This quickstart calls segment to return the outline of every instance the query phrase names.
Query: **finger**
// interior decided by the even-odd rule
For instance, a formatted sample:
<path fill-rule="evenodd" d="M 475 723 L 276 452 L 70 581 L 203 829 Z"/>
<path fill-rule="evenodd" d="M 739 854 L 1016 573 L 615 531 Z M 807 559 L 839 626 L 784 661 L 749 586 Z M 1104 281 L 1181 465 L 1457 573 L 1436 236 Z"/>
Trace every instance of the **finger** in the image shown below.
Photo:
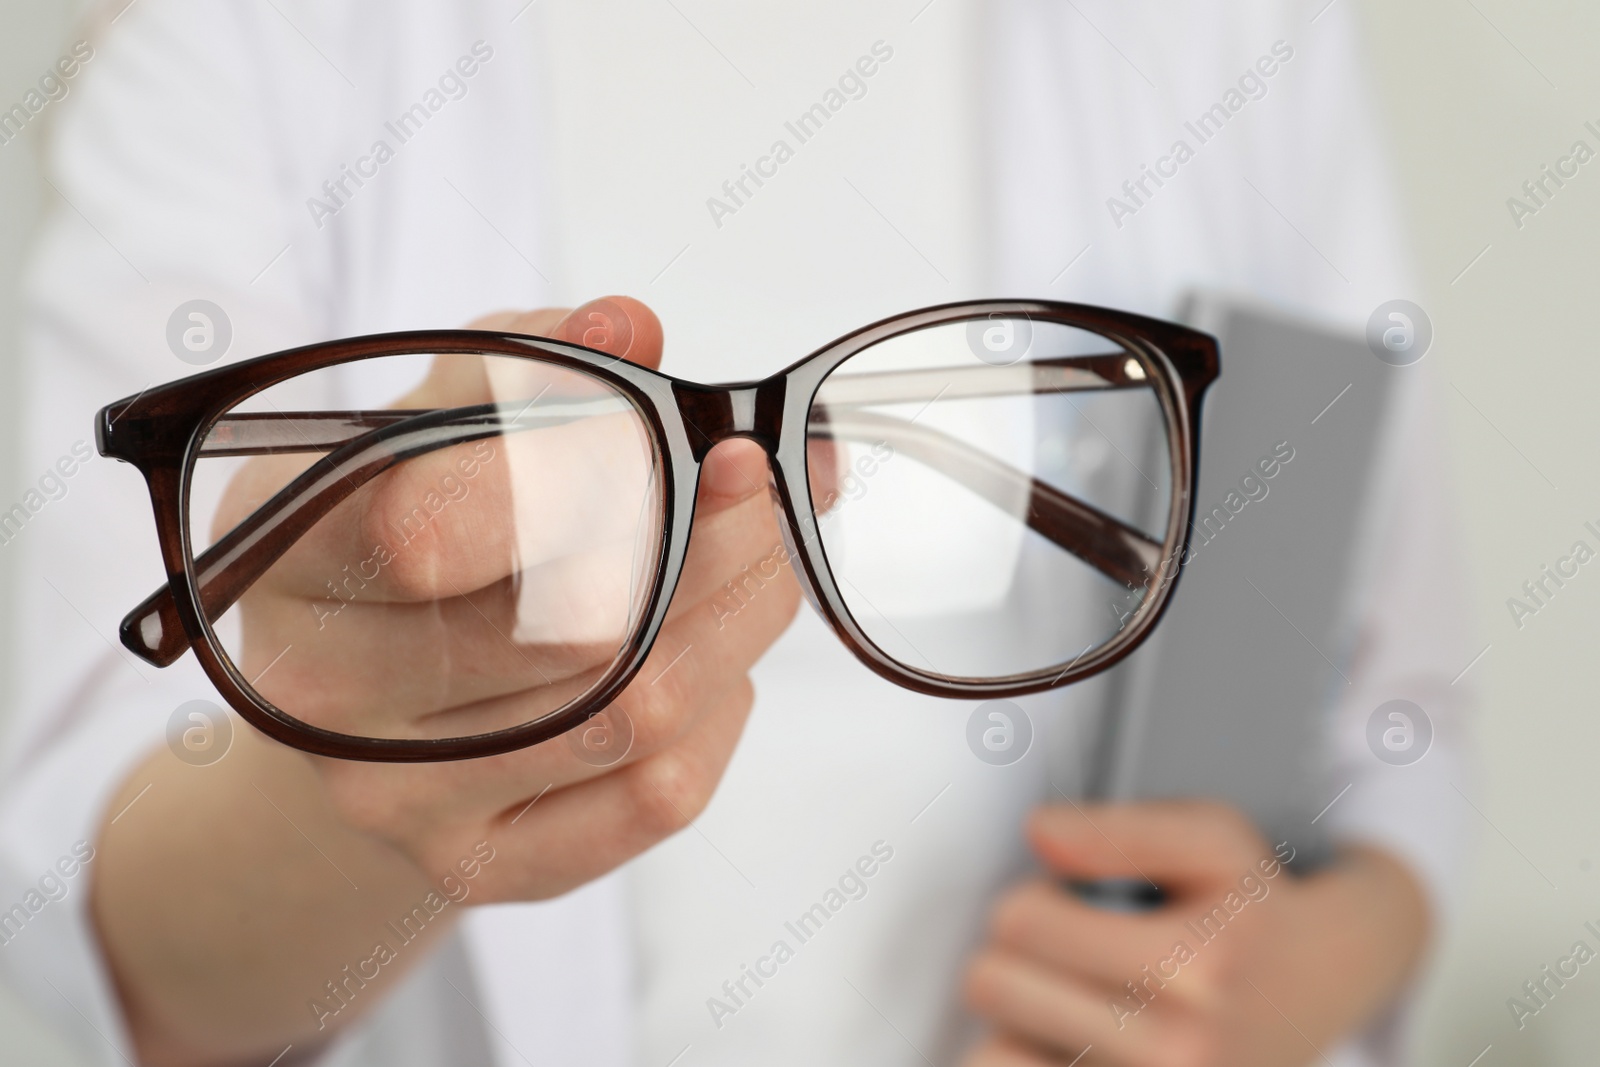
<path fill-rule="evenodd" d="M 369 580 L 397 587 L 392 598 L 404 598 L 408 578 L 436 575 L 441 560 L 456 560 L 452 580 L 470 590 L 507 575 L 513 557 L 526 563 L 558 557 L 578 547 L 623 540 L 658 522 L 656 452 L 644 419 L 622 395 L 581 372 L 538 361 L 463 357 L 436 358 L 425 382 L 396 403 L 403 407 L 463 406 L 495 400 L 520 408 L 512 424 L 499 436 L 413 454 L 364 485 L 350 479 L 359 468 L 389 461 L 385 436 L 375 435 L 346 460 L 346 482 L 356 491 L 308 530 L 266 576 L 268 584 L 317 596 L 342 567 L 366 560 L 377 551 L 402 558 L 399 566 L 375 570 Z M 298 476 L 311 460 L 302 455 L 264 457 L 246 466 L 234 480 L 217 515 L 220 530 L 230 528 Z M 642 305 L 636 305 L 640 327 L 598 339 L 659 363 L 660 326 Z M 570 333 L 571 314 L 550 326 L 553 333 Z M 412 598 L 428 599 L 439 594 L 425 584 Z M 591 303 L 572 314 L 596 314 Z"/>
<path fill-rule="evenodd" d="M 706 456 L 701 465 L 696 512 L 697 520 L 704 512 L 720 510 L 759 494 L 763 495 L 769 484 L 769 468 L 765 451 L 753 441 L 742 438 L 733 438 L 719 443 Z"/>
<path fill-rule="evenodd" d="M 712 701 L 699 727 L 677 744 L 605 776 L 550 793 L 520 814 L 508 813 L 498 821 L 490 837 L 511 861 L 495 867 L 496 881 L 487 888 L 500 899 L 545 899 L 600 876 L 688 825 L 705 808 L 733 752 L 753 701 L 753 690 L 747 678 L 742 678 Z"/>
<path fill-rule="evenodd" d="M 462 736 L 520 725 L 554 711 L 580 696 L 619 655 L 636 622 L 627 582 L 633 573 L 633 553 L 607 561 L 597 551 L 574 563 L 569 574 L 557 566 L 535 568 L 492 589 L 467 591 L 445 573 L 446 595 L 434 602 L 397 603 L 369 597 L 369 588 L 351 588 L 308 604 L 295 597 L 254 597 L 249 606 L 253 640 L 242 667 L 253 678 L 272 665 L 256 686 L 264 696 L 313 725 L 376 736 Z M 767 589 L 795 582 L 767 500 L 749 496 L 741 504 L 698 518 L 668 617 L 669 622 L 692 610 L 709 616 L 719 631 L 756 596 L 791 598 L 792 593 Z"/>
<path fill-rule="evenodd" d="M 530 722 L 569 704 L 588 690 L 617 655 L 617 643 L 523 644 L 514 639 L 515 623 L 480 594 L 463 595 L 429 604 L 347 604 L 328 610 L 295 598 L 257 597 L 249 601 L 240 666 L 258 692 L 283 710 L 312 725 L 360 737 L 434 738 L 466 736 Z M 515 704 L 485 708 L 485 702 L 515 697 Z M 305 612 L 309 605 L 323 612 L 314 619 Z"/>
<path fill-rule="evenodd" d="M 966 999 L 974 1011 L 999 1028 L 1060 1053 L 1075 1055 L 1090 1045 L 1108 1062 L 1137 1067 L 1157 1067 L 1162 1021 L 1150 1014 L 1128 1014 L 1120 1018 L 1112 1011 L 1110 999 L 1104 991 L 1058 975 L 1026 959 L 990 949 L 974 959 L 965 982 Z"/>
<path fill-rule="evenodd" d="M 392 600 L 430 600 L 449 595 L 453 587 L 476 590 L 515 573 L 612 545 L 624 553 L 623 578 L 641 541 L 645 546 L 660 536 L 660 479 L 653 447 L 641 418 L 630 410 L 610 407 L 563 424 L 518 431 L 408 459 L 362 489 L 295 547 L 304 556 L 290 565 L 284 581 L 299 577 L 324 559 L 383 546 L 391 560 L 376 570 L 368 596 Z M 536 410 L 542 397 L 529 393 L 528 408 Z"/>
<path fill-rule="evenodd" d="M 663 352 L 663 332 L 659 319 L 647 305 L 630 297 L 612 296 L 592 301 L 564 314 L 558 311 L 533 312 L 510 320 L 507 328 L 567 341 L 616 355 L 642 366 L 659 368 Z M 718 444 L 701 463 L 699 507 L 715 509 L 725 507 L 767 488 L 767 463 L 764 451 L 751 440 L 735 439 Z"/>
<path fill-rule="evenodd" d="M 1167 908 L 1147 914 L 1113 912 L 1085 904 L 1057 884 L 1043 880 L 1030 881 L 1008 892 L 997 906 L 990 926 L 995 944 L 1003 950 L 1120 995 L 1126 983 L 1144 981 L 1146 967 L 1158 967 L 1163 959 L 1170 963 L 1176 943 L 1195 944 L 1196 936 L 1185 928 L 1183 919 Z"/>
<path fill-rule="evenodd" d="M 569 311 L 562 309 L 542 309 L 508 317 L 503 312 L 487 318 L 496 324 L 488 328 L 559 340 L 604 352 L 642 366 L 659 368 L 663 349 L 663 332 L 658 316 L 643 302 L 627 296 L 610 296 L 592 300 Z"/>
<path fill-rule="evenodd" d="M 811 500 L 818 515 L 826 514 L 839 500 L 838 492 L 843 476 L 848 472 L 849 450 L 842 442 L 829 438 L 808 438 L 806 450 L 806 467 Z"/>
<path fill-rule="evenodd" d="M 330 787 L 351 822 L 383 832 L 403 826 L 407 837 L 425 837 L 433 826 L 459 818 L 460 811 L 501 810 L 512 814 L 545 791 L 611 774 L 669 748 L 691 735 L 713 708 L 716 695 L 743 680 L 754 663 L 791 620 L 798 606 L 798 591 L 790 584 L 766 588 L 733 618 L 718 618 L 708 607 L 690 611 L 664 626 L 637 677 L 606 712 L 622 716 L 633 738 L 625 757 L 601 767 L 584 761 L 565 735 L 535 746 L 479 760 L 405 766 L 337 763 L 329 769 Z M 532 720 L 509 707 L 495 710 L 495 723 Z"/>
<path fill-rule="evenodd" d="M 362 600 L 427 601 L 486 586 L 519 571 L 560 560 L 567 587 L 585 589 L 577 604 L 626 606 L 632 565 L 643 545 L 659 536 L 659 472 L 646 425 L 619 395 L 588 398 L 616 406 L 565 424 L 525 429 L 412 457 L 365 485 L 307 532 L 264 577 L 265 588 L 308 597 L 326 597 L 331 574 L 335 593 L 350 580 L 340 567 L 361 564 L 360 591 Z M 767 458 L 758 444 L 732 439 L 712 450 L 703 463 L 697 512 L 703 518 L 758 494 L 768 485 Z M 526 394 L 528 410 L 517 418 L 537 417 L 553 381 L 519 383 L 431 385 L 409 399 L 410 403 L 438 403 L 447 391 L 453 404 L 491 395 L 512 403 Z M 239 492 L 258 501 L 277 489 L 294 471 L 259 465 L 249 473 L 249 480 L 269 483 Z M 593 595 L 597 583 L 621 595 L 610 600 Z M 563 393 L 576 376 L 563 371 Z M 634 337 L 634 346 L 659 343 Z"/>
<path fill-rule="evenodd" d="M 1054 871 L 1072 877 L 1090 879 L 1118 877 L 1143 877 L 1162 887 L 1186 894 L 1208 890 L 1264 869 L 1259 864 L 1272 862 L 1273 851 L 1246 817 L 1228 805 L 1197 801 L 1153 801 L 1118 805 L 1052 805 L 1038 809 L 1029 820 L 1028 836 L 1037 854 Z"/>
<path fill-rule="evenodd" d="M 584 433 L 593 427 L 573 426 L 546 431 L 565 442 L 565 452 L 524 464 L 526 477 L 508 477 L 519 456 L 506 440 L 476 442 L 472 463 L 438 477 L 413 477 L 426 463 L 404 465 L 343 504 L 275 563 L 241 603 L 248 636 L 270 635 L 251 644 L 269 663 L 293 643 L 298 649 L 291 670 L 343 653 L 346 642 L 366 642 L 370 656 L 349 662 L 353 667 L 388 668 L 399 662 L 407 640 L 432 640 L 410 664 L 418 672 L 445 658 L 457 664 L 506 654 L 499 641 L 483 640 L 459 650 L 462 633 L 440 640 L 441 625 L 463 616 L 472 632 L 487 625 L 524 646 L 543 647 L 551 665 L 539 667 L 540 653 L 519 652 L 522 673 L 543 673 L 542 682 L 571 673 L 561 662 L 576 659 L 581 669 L 595 663 L 594 650 L 605 649 L 602 667 L 630 636 L 639 609 L 636 588 L 648 579 L 659 532 L 649 448 L 637 440 Z M 488 589 L 470 603 L 459 599 Z"/>
<path fill-rule="evenodd" d="M 716 694 L 743 677 L 793 618 L 799 603 L 798 589 L 792 581 L 768 586 L 749 599 L 737 616 L 718 615 L 702 605 L 664 626 L 644 666 L 631 684 L 612 703 L 609 712 L 622 715 L 632 736 L 631 749 L 616 767 L 637 762 L 677 744 L 697 730 L 706 709 L 706 694 Z M 484 801 L 511 807 L 533 793 L 525 772 L 517 766 L 519 753 L 509 753 L 502 766 L 456 784 L 463 795 L 480 795 Z M 582 762 L 562 738 L 526 751 L 528 764 L 553 762 L 539 788 L 548 780 L 561 784 L 594 776 L 603 772 Z"/>
<path fill-rule="evenodd" d="M 747 672 L 792 620 L 801 597 L 793 575 L 770 559 L 773 536 L 770 509 L 757 497 L 709 522 L 694 537 L 672 608 L 637 679 L 613 702 L 634 721 L 635 743 L 648 751 L 683 733 L 685 714 L 702 691 L 720 689 L 730 677 Z M 528 704 L 543 713 L 550 705 L 539 689 L 544 678 L 528 676 L 528 665 L 502 658 L 498 663 L 527 688 L 457 711 L 473 713 L 451 728 L 497 729 L 531 720 Z M 727 577 L 739 577 L 738 598 L 726 593 Z M 503 649 L 508 644 L 499 627 L 493 627 Z M 464 650 L 469 668 L 477 662 Z M 749 560 L 734 571 L 732 561 Z"/>
<path fill-rule="evenodd" d="M 770 583 L 794 582 L 791 563 L 769 499 L 764 495 L 750 496 L 722 511 L 696 514 L 693 532 L 669 611 L 669 618 L 709 605 L 720 617 L 730 611 L 736 614 L 744 601 L 758 594 Z"/>
<path fill-rule="evenodd" d="M 653 542 L 660 533 L 660 480 L 654 448 L 638 415 L 613 396 L 559 424 L 518 430 L 410 457 L 359 488 L 310 528 L 261 578 L 262 587 L 307 598 L 361 593 L 364 600 L 423 601 L 448 595 L 451 586 L 475 590 L 520 571 L 613 545 L 624 553 L 626 573 L 637 541 Z M 247 469 L 236 494 L 256 503 L 278 490 L 286 474 L 258 466 Z M 526 392 L 526 413 L 543 400 L 543 390 Z M 350 579 L 357 587 L 338 589 Z"/>
<path fill-rule="evenodd" d="M 1025 1044 L 1003 1035 L 992 1035 L 970 1051 L 962 1062 L 963 1067 L 1057 1067 L 1062 1062 Z M 1080 1062 L 1073 1067 L 1084 1067 Z"/>
<path fill-rule="evenodd" d="M 658 317 L 642 302 L 626 297 L 602 297 L 572 309 L 546 308 L 523 312 L 501 311 L 488 314 L 470 324 L 470 328 L 549 338 L 594 349 L 651 368 L 659 367 L 663 349 L 663 333 Z M 452 358 L 435 360 L 422 384 L 395 403 L 395 407 L 458 405 L 486 399 L 484 369 L 492 365 L 504 373 L 509 365 L 503 360 L 486 361 Z M 521 370 L 532 373 L 538 369 L 537 360 L 527 360 Z"/>

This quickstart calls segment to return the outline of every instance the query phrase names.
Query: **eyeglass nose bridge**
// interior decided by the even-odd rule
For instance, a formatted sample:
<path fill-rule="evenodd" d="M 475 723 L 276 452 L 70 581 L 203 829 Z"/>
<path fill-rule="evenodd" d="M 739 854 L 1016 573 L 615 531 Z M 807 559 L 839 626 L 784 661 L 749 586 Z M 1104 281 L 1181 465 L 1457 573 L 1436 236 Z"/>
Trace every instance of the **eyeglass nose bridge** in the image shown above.
<path fill-rule="evenodd" d="M 761 381 L 712 385 L 673 381 L 673 389 L 691 444 L 695 460 L 700 463 L 716 444 L 733 437 L 744 437 L 756 441 L 776 464 L 784 410 L 786 380 L 781 376 Z M 769 491 L 785 551 L 806 598 L 821 616 L 829 617 L 805 559 L 776 484 L 769 484 Z"/>
<path fill-rule="evenodd" d="M 771 456 L 776 456 L 781 432 L 785 390 L 785 379 L 779 377 L 761 381 L 708 385 L 678 381 L 673 381 L 673 390 L 681 416 L 687 429 L 695 460 L 699 463 L 716 444 L 733 437 L 744 437 L 755 441 Z"/>

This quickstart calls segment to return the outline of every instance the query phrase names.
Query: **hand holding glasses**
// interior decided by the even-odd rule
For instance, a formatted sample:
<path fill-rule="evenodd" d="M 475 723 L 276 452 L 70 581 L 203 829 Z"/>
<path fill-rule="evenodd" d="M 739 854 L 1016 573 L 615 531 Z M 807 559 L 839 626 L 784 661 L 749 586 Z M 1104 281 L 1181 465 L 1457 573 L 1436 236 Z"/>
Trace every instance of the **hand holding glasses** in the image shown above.
<path fill-rule="evenodd" d="M 219 692 L 248 721 L 279 741 L 327 757 L 404 762 L 476 758 L 534 745 L 572 728 L 608 706 L 638 673 L 668 613 L 683 572 L 702 461 L 719 441 L 746 436 L 768 453 L 782 542 L 726 589 L 717 618 L 728 621 L 784 566 L 792 566 L 814 606 L 868 668 L 926 694 L 979 699 L 1035 692 L 1093 676 L 1134 650 L 1161 615 L 1180 567 L 1193 506 L 1200 397 L 1219 371 L 1215 341 L 1176 324 L 1095 308 L 1030 300 L 954 304 L 905 314 L 858 330 L 766 380 L 713 387 L 685 382 L 575 343 L 487 331 L 416 332 L 351 339 L 260 357 L 155 388 L 102 409 L 96 426 L 100 452 L 137 465 L 149 484 L 169 582 L 123 620 L 123 644 L 160 667 L 192 647 Z"/>

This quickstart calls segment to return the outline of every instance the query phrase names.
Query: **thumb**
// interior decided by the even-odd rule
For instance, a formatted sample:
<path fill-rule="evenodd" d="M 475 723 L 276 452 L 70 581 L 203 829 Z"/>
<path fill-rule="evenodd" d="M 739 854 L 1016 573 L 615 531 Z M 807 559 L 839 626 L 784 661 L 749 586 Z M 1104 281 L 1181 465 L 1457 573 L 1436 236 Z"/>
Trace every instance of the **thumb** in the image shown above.
<path fill-rule="evenodd" d="M 547 337 L 601 351 L 652 369 L 659 369 L 663 351 L 663 332 L 659 319 L 647 305 L 629 296 L 609 296 L 590 301 L 574 309 L 543 309 L 526 312 L 497 312 L 475 321 L 472 327 Z M 699 509 L 703 514 L 726 509 L 763 491 L 768 483 L 765 451 L 749 440 L 735 439 L 720 443 L 703 459 L 699 489 Z"/>
<path fill-rule="evenodd" d="M 626 296 L 612 296 L 590 301 L 569 312 L 546 336 L 591 348 L 652 369 L 660 368 L 663 349 L 663 331 L 659 320 L 652 310 L 642 302 Z"/>
<path fill-rule="evenodd" d="M 1029 840 L 1042 861 L 1058 874 L 1081 879 L 1142 878 L 1182 896 L 1237 882 L 1244 874 L 1273 877 L 1293 851 L 1284 845 L 1276 853 L 1241 812 L 1221 803 L 1192 801 L 1165 801 L 1109 805 L 1051 805 L 1036 810 L 1027 827 Z"/>
<path fill-rule="evenodd" d="M 627 296 L 608 296 L 587 302 L 574 309 L 547 308 L 524 312 L 503 311 L 484 316 L 471 324 L 471 328 L 497 330 L 555 339 L 597 350 L 652 369 L 660 368 L 663 349 L 663 331 L 659 320 L 652 310 L 642 302 Z"/>
<path fill-rule="evenodd" d="M 623 295 L 592 300 L 567 313 L 543 335 L 612 354 L 648 368 L 659 369 L 663 348 L 663 332 L 658 318 L 645 303 Z M 764 451 L 752 441 L 735 439 L 720 443 L 703 459 L 699 491 L 699 508 L 702 514 L 727 508 L 759 493 L 767 487 L 767 463 Z"/>

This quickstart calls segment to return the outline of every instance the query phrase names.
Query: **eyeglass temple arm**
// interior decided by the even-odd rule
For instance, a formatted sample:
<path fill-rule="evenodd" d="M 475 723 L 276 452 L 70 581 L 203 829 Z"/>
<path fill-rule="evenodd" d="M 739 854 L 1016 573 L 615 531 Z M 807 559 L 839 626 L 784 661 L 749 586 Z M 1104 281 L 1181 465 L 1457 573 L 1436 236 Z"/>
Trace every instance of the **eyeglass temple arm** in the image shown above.
<path fill-rule="evenodd" d="M 1094 391 L 1144 386 L 1144 369 L 1130 357 L 1118 355 L 1060 357 L 1006 366 L 968 366 L 944 369 L 882 372 L 831 376 L 819 390 L 815 401 L 833 412 L 861 406 L 1060 392 Z M 363 434 L 444 409 L 380 409 L 374 410 L 293 412 L 244 412 L 228 415 L 214 424 L 200 450 L 201 458 L 220 458 L 332 450 Z M 525 428 L 551 425 L 553 420 L 581 417 L 583 406 L 620 410 L 618 398 L 605 398 L 588 401 L 559 401 L 553 411 L 548 402 L 534 409 L 534 401 L 491 405 L 501 412 L 516 411 L 511 424 Z"/>
<path fill-rule="evenodd" d="M 1026 501 L 1025 519 L 1030 528 L 1128 588 L 1143 588 L 1157 571 L 1163 545 L 1126 523 L 945 432 L 907 420 L 871 412 L 833 412 L 807 428 L 809 437 L 885 442 L 899 452 L 956 481 L 1002 510 L 1013 513 L 1019 503 Z"/>
<path fill-rule="evenodd" d="M 529 412 L 530 404 L 487 404 L 455 409 L 233 414 L 216 422 L 199 452 L 209 459 L 331 450 L 195 559 L 202 606 L 208 618 L 217 619 L 307 530 L 361 486 L 404 459 L 449 446 L 502 434 L 506 428 L 538 428 L 584 417 L 582 402 Z M 999 506 L 1007 506 L 1023 488 L 1031 494 L 1027 522 L 1038 532 L 1126 586 L 1143 586 L 1159 558 L 1160 546 L 1118 520 L 950 436 L 923 426 L 906 434 L 907 421 L 866 412 L 829 413 L 837 432 L 812 436 L 849 436 L 849 425 L 895 444 L 932 468 L 948 474 Z M 959 396 L 1004 395 L 1017 392 L 1094 390 L 1138 383 L 1115 371 L 1138 365 L 1121 357 L 1077 357 L 1008 367 L 970 367 L 938 372 L 941 388 L 925 398 L 918 387 L 927 372 L 894 372 L 846 377 L 851 394 L 829 401 L 836 404 L 932 401 L 959 388 Z M 170 585 L 166 583 L 129 612 L 118 628 L 126 648 L 159 668 L 176 661 L 189 646 Z M 1079 367 L 1093 362 L 1099 374 Z"/>
<path fill-rule="evenodd" d="M 951 435 L 915 421 L 934 401 L 1022 395 L 1038 395 L 1150 387 L 1145 366 L 1125 351 L 1112 353 L 1045 358 L 1015 364 L 884 371 L 833 375 L 819 388 L 808 424 L 808 436 L 882 441 L 959 483 L 1002 510 L 1013 511 L 1020 500 L 1027 500 L 1026 521 L 1035 531 L 1128 588 L 1142 588 L 1157 570 L 1163 546 L 1141 531 Z M 920 403 L 925 406 L 909 419 L 861 409 L 871 406 Z"/>
<path fill-rule="evenodd" d="M 833 410 L 854 407 L 1007 396 L 1103 391 L 1109 389 L 1150 387 L 1144 366 L 1125 352 L 1110 354 L 1055 357 L 1004 365 L 967 365 L 951 367 L 833 374 L 820 385 L 814 401 Z"/>
<path fill-rule="evenodd" d="M 534 427 L 573 421 L 572 406 L 528 414 L 526 405 L 487 404 L 468 407 L 419 411 L 245 413 L 218 420 L 199 452 L 204 457 L 250 456 L 330 450 L 214 543 L 194 560 L 205 617 L 216 620 L 318 520 L 365 484 L 402 461 L 446 447 L 504 434 L 508 427 Z M 122 621 L 119 630 L 123 646 L 154 665 L 162 668 L 177 660 L 190 645 L 179 618 L 170 582 L 139 603 Z"/>

